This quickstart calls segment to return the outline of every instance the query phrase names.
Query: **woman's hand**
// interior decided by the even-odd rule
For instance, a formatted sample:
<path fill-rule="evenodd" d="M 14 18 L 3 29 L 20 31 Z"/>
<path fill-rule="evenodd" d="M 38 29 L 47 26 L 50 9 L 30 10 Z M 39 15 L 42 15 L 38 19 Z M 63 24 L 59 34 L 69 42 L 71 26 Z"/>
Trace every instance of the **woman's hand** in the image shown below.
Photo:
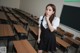
<path fill-rule="evenodd" d="M 40 43 L 40 38 L 38 38 L 37 42 Z"/>
<path fill-rule="evenodd" d="M 46 17 L 46 21 L 48 21 L 50 17 L 48 14 Z"/>

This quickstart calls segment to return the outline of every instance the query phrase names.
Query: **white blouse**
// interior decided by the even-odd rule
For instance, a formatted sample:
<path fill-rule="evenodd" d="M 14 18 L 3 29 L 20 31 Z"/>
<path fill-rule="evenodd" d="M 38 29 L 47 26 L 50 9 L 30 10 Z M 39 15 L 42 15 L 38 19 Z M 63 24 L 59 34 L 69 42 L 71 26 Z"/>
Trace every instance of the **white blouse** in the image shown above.
<path fill-rule="evenodd" d="M 52 20 L 52 24 L 55 31 L 56 30 L 60 23 L 60 21 L 59 17 L 54 17 L 53 22 Z M 48 28 L 48 27 L 45 17 L 43 19 L 43 16 L 40 16 L 39 21 L 39 27 L 41 26 L 41 22 L 42 18 L 43 20 L 42 24 L 45 29 Z"/>

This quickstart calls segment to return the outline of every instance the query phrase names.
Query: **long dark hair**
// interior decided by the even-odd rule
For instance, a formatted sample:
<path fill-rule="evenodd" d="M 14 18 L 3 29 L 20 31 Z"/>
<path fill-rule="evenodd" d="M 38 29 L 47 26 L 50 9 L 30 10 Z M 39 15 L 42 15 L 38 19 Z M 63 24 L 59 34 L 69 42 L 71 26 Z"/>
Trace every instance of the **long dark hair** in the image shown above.
<path fill-rule="evenodd" d="M 52 21 L 56 15 L 56 8 L 54 4 L 49 4 L 46 6 L 46 10 L 48 6 L 51 6 L 53 11 L 54 11 L 54 14 L 51 15 L 49 19 L 52 24 Z M 46 13 L 44 13 L 44 16 L 46 16 Z"/>

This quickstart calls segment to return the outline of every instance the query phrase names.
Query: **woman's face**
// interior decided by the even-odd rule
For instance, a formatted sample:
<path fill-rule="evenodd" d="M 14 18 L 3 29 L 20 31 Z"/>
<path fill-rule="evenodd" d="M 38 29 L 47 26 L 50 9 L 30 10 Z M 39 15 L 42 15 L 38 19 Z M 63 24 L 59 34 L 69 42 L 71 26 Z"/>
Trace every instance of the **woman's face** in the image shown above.
<path fill-rule="evenodd" d="M 47 17 L 48 16 L 52 16 L 50 15 L 54 14 L 54 12 L 51 6 L 48 6 L 45 11 Z"/>

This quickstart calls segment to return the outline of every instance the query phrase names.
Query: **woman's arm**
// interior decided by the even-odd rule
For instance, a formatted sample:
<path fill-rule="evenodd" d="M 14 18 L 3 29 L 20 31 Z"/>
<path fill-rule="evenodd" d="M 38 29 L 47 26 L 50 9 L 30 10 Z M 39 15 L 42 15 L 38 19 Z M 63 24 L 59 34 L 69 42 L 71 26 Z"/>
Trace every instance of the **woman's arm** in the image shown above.
<path fill-rule="evenodd" d="M 40 38 L 41 30 L 39 26 L 38 35 L 38 41 L 37 39 L 38 43 L 40 43 Z"/>
<path fill-rule="evenodd" d="M 40 38 L 41 30 L 39 26 L 38 34 L 38 38 Z"/>
<path fill-rule="evenodd" d="M 60 20 L 57 16 L 54 21 L 53 20 L 51 24 L 48 16 L 46 19 L 46 20 L 48 24 L 48 26 L 51 32 L 54 32 L 52 31 L 56 30 L 60 23 Z"/>
<path fill-rule="evenodd" d="M 41 21 L 43 16 L 40 16 L 39 20 L 39 24 L 38 35 L 38 41 L 37 39 L 38 43 L 40 42 L 40 38 L 41 30 Z"/>

